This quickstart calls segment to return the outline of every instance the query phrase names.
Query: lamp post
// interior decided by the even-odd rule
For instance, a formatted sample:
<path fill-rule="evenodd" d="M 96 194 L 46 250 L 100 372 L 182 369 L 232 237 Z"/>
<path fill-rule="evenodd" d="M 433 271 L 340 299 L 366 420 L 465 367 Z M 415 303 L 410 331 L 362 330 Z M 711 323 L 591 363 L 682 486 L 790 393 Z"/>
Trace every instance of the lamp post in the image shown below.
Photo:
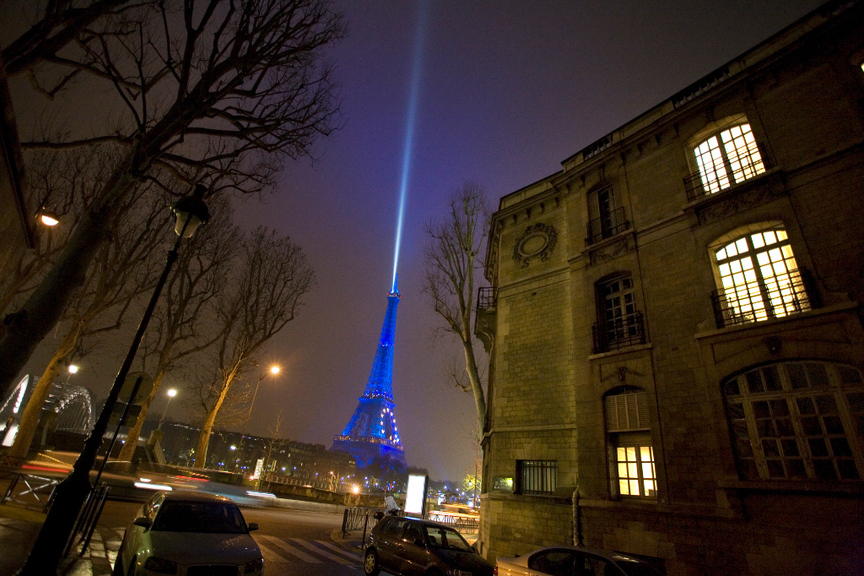
<path fill-rule="evenodd" d="M 250 406 L 248 414 L 243 426 L 240 443 L 237 452 L 237 458 L 235 461 L 234 471 L 236 471 L 239 460 L 242 456 L 242 449 L 248 424 L 251 418 L 252 412 L 259 387 L 261 382 L 269 371 L 274 377 L 280 372 L 279 366 L 274 365 L 266 372 L 262 372 L 258 379 Z"/>
<path fill-rule="evenodd" d="M 182 239 L 191 237 L 199 225 L 206 223 L 210 218 L 209 210 L 202 198 L 207 189 L 201 185 L 196 185 L 194 194 L 181 197 L 171 208 L 175 218 L 175 231 L 178 236 L 172 250 L 168 252 L 166 265 L 159 279 L 122 365 L 118 372 L 101 413 L 71 472 L 55 489 L 55 498 L 27 560 L 16 576 L 44 576 L 56 573 L 67 543 L 71 537 L 77 517 L 85 500 L 92 489 L 89 473 L 94 464 L 115 405 L 159 297 L 173 265 L 177 259 L 179 246 Z"/>
<path fill-rule="evenodd" d="M 172 398 L 176 396 L 177 390 L 172 388 L 167 391 L 168 400 L 167 402 L 158 426 L 157 425 L 157 430 L 161 430 L 161 427 L 164 421 L 167 414 L 168 407 L 170 406 L 170 402 Z"/>

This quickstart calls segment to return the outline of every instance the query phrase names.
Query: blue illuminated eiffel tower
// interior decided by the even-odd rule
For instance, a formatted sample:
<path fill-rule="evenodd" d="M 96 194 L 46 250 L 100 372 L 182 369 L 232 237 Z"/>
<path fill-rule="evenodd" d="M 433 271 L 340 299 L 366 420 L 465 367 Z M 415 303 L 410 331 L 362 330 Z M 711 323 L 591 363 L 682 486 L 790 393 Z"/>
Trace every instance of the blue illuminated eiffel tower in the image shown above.
<path fill-rule="evenodd" d="M 393 357 L 397 308 L 400 299 L 400 295 L 394 281 L 393 291 L 388 294 L 388 305 L 374 362 L 364 393 L 359 399 L 359 403 L 350 421 L 341 434 L 335 437 L 332 450 L 348 453 L 356 458 L 358 468 L 364 468 L 377 458 L 394 461 L 403 467 L 407 466 L 404 451 L 396 425 L 392 388 Z"/>

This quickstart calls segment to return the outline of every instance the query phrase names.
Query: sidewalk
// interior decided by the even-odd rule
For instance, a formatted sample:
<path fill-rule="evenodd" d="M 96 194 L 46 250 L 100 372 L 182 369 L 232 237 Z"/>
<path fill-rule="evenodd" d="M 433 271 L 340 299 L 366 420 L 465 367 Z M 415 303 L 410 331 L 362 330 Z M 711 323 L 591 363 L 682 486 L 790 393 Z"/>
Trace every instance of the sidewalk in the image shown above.
<path fill-rule="evenodd" d="M 23 566 L 37 537 L 45 516 L 40 512 L 14 505 L 0 505 L 0 548 L 3 552 L 0 556 L 0 574 L 11 576 Z M 71 553 L 61 564 L 58 574 L 65 576 L 110 576 L 112 572 L 112 562 L 120 543 L 119 536 L 104 538 L 104 533 L 113 531 L 99 527 L 94 533 L 86 554 L 82 557 Z"/>

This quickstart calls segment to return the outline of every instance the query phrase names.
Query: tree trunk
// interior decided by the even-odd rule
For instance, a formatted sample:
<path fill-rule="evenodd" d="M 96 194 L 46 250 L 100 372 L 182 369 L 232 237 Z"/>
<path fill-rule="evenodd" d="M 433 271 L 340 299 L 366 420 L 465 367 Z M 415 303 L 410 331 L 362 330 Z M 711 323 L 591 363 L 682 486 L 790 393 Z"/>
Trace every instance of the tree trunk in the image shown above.
<path fill-rule="evenodd" d="M 462 342 L 466 360 L 466 370 L 474 397 L 478 421 L 478 439 L 482 441 L 485 423 L 486 411 L 485 395 L 482 388 L 482 384 L 477 366 L 472 344 L 463 340 Z"/>
<path fill-rule="evenodd" d="M 13 445 L 8 452 L 9 457 L 23 460 L 27 455 L 36 433 L 42 414 L 44 405 L 49 395 L 52 384 L 59 374 L 60 363 L 69 356 L 77 344 L 80 333 L 80 325 L 73 328 L 64 338 L 59 345 L 35 387 L 22 413 L 18 431 Z"/>
<path fill-rule="evenodd" d="M 209 444 L 209 440 L 219 411 L 227 395 L 234 378 L 234 372 L 232 371 L 223 384 L 217 401 L 208 413 L 199 436 L 198 443 L 195 456 L 194 469 L 205 469 L 206 459 Z"/>
<path fill-rule="evenodd" d="M 144 421 L 150 406 L 155 399 L 166 371 L 162 369 L 157 371 L 153 379 L 153 386 L 150 394 L 141 404 L 141 409 L 134 426 L 129 429 L 126 441 L 121 450 L 118 456 L 118 460 L 123 461 L 131 461 L 134 456 Z"/>

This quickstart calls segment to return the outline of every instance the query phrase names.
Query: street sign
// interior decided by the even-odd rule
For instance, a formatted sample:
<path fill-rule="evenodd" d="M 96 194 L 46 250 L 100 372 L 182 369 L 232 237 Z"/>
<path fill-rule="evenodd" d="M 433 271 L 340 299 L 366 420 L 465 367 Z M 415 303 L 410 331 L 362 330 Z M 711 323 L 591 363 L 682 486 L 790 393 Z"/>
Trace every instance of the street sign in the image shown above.
<path fill-rule="evenodd" d="M 136 396 L 132 401 L 133 404 L 140 404 L 144 399 L 150 395 L 153 387 L 153 378 L 142 372 L 129 373 L 125 379 L 118 398 L 118 405 L 128 401 L 138 377 L 141 377 L 141 382 L 137 392 Z"/>
<path fill-rule="evenodd" d="M 141 405 L 132 405 L 130 408 L 125 420 L 119 425 L 124 426 L 131 427 L 135 425 L 142 409 Z M 110 425 L 116 425 L 118 422 L 125 408 L 125 403 L 119 402 L 114 405 L 109 422 Z"/>

